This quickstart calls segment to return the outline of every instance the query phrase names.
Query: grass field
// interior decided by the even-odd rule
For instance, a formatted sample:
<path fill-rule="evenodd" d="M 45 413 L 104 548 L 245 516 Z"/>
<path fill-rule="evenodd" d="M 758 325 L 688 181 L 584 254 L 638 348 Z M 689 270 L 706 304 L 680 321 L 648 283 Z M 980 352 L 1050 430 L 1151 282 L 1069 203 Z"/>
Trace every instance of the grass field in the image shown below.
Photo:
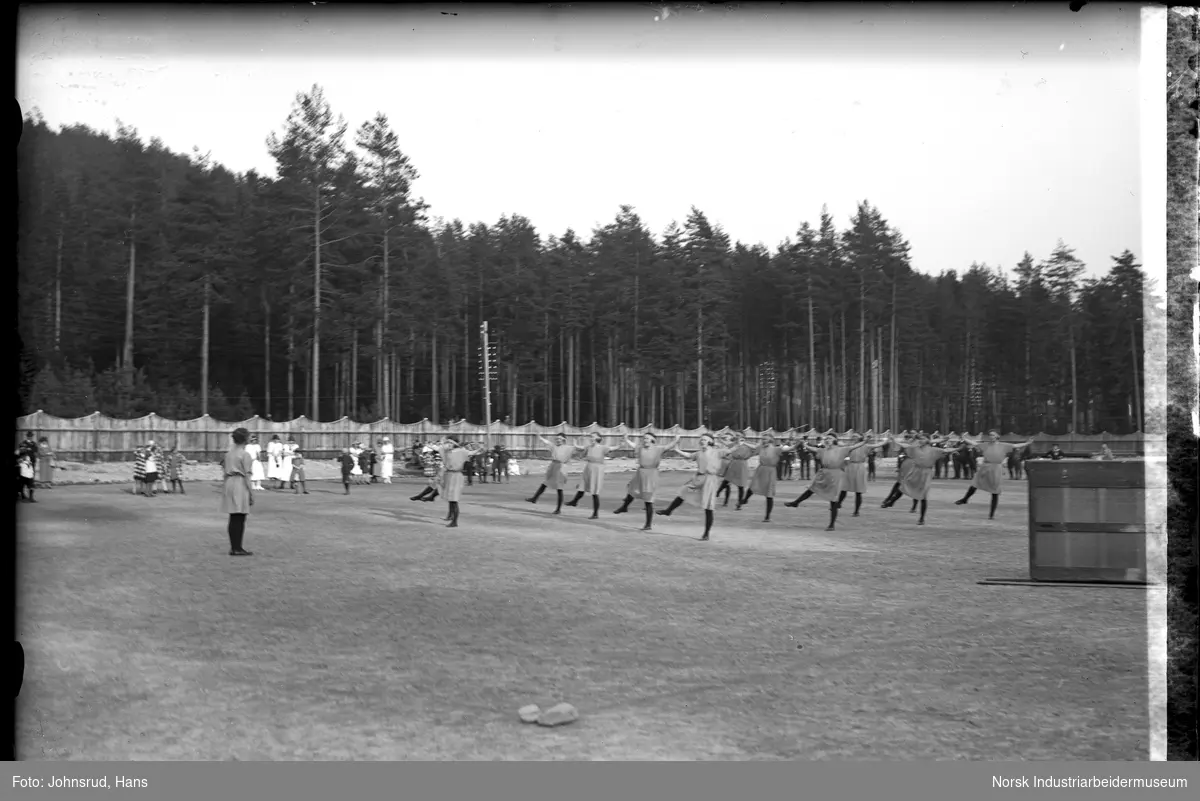
<path fill-rule="evenodd" d="M 1147 760 L 1146 592 L 1128 589 L 979 586 L 983 577 L 1027 577 L 1026 485 L 1009 480 L 996 522 L 988 522 L 986 497 L 954 507 L 967 482 L 936 481 L 926 527 L 918 527 L 905 499 L 886 512 L 878 507 L 891 481 L 873 483 L 859 519 L 844 511 L 835 533 L 824 533 L 828 507 L 811 501 L 794 510 L 781 506 L 805 485 L 783 481 L 773 523 L 763 525 L 761 498 L 742 511 L 718 508 L 713 541 L 701 544 L 702 514 L 687 505 L 643 534 L 640 507 L 614 515 L 628 475 L 611 475 L 598 522 L 582 507 L 552 517 L 553 494 L 531 507 L 532 477 L 468 488 L 458 529 L 445 529 L 446 504 L 410 502 L 420 482 L 354 488 L 347 498 L 336 484 L 312 482 L 310 496 L 260 492 L 245 534 L 252 558 L 231 558 L 215 483 L 192 482 L 186 496 L 135 497 L 121 485 L 58 487 L 19 507 L 20 581 L 19 637 L 27 652 L 27 673 L 20 699 L 18 758 L 96 760 L 818 760 L 822 759 Z M 581 720 L 558 730 L 520 724 L 516 712 L 521 705 L 574 703 Z M 660 508 L 688 476 L 666 474 Z"/>

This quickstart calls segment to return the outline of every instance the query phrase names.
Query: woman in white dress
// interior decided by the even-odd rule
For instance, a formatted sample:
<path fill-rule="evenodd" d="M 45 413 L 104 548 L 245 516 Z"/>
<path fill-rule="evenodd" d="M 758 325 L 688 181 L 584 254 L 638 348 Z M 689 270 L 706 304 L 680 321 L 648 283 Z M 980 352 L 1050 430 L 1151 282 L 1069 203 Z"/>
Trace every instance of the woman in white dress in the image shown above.
<path fill-rule="evenodd" d="M 274 489 L 282 489 L 284 485 L 289 479 L 291 475 L 282 473 L 282 464 L 283 444 L 278 435 L 273 435 L 267 446 L 267 474 L 269 479 L 276 482 Z"/>
<path fill-rule="evenodd" d="M 360 443 L 356 443 L 350 447 L 350 455 L 353 461 L 351 472 L 353 479 L 353 483 L 362 483 L 361 480 L 363 473 L 360 461 L 360 456 L 364 450 Z"/>
<path fill-rule="evenodd" d="M 251 487 L 255 490 L 263 490 L 261 483 L 265 478 L 265 473 L 263 467 L 263 463 L 260 457 L 262 450 L 261 445 L 259 444 L 257 435 L 251 435 L 249 444 L 244 447 L 245 453 L 249 455 L 253 461 L 251 467 Z"/>
<path fill-rule="evenodd" d="M 394 471 L 394 457 L 395 449 L 388 437 L 383 438 L 381 447 L 382 477 L 385 484 L 391 484 Z"/>
<path fill-rule="evenodd" d="M 286 483 L 290 489 L 295 489 L 295 481 L 293 476 L 294 456 L 298 446 L 293 437 L 289 437 L 286 443 L 284 443 L 280 459 L 280 468 L 281 484 Z"/>

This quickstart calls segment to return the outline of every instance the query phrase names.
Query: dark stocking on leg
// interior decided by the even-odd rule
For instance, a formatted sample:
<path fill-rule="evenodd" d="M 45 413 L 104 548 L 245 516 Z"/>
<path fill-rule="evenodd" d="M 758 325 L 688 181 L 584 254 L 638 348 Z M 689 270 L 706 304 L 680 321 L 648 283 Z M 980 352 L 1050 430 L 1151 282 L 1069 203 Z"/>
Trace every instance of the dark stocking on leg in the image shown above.
<path fill-rule="evenodd" d="M 747 505 L 753 493 L 751 490 L 747 489 L 743 492 L 743 490 L 739 489 L 739 497 L 738 508 L 740 509 L 742 506 Z"/>
<path fill-rule="evenodd" d="M 634 499 L 632 495 L 626 495 L 624 499 L 621 507 L 614 511 L 614 513 L 619 514 L 627 512 L 630 505 Z"/>
<path fill-rule="evenodd" d="M 536 503 L 546 488 L 546 485 L 541 484 L 535 493 L 532 497 L 527 500 L 531 503 Z"/>
<path fill-rule="evenodd" d="M 652 519 L 654 515 L 653 503 L 646 502 L 645 505 L 645 524 L 643 528 L 644 531 L 648 531 L 652 529 Z"/>
<path fill-rule="evenodd" d="M 812 490 L 807 490 L 794 501 L 786 504 L 785 505 L 792 508 L 798 507 L 803 502 L 813 495 Z"/>
<path fill-rule="evenodd" d="M 964 497 L 954 503 L 957 505 L 965 505 L 969 500 L 976 492 L 976 488 L 972 486 L 968 488 L 967 492 Z"/>
<path fill-rule="evenodd" d="M 658 511 L 657 514 L 661 516 L 668 516 L 683 503 L 683 499 L 677 496 L 672 502 L 667 509 Z"/>
<path fill-rule="evenodd" d="M 557 501 L 556 508 L 554 514 L 560 514 L 563 504 L 564 495 L 563 490 L 560 489 L 556 491 L 557 493 Z"/>
<path fill-rule="evenodd" d="M 995 514 L 998 506 L 998 502 L 1000 497 L 998 494 L 992 494 L 991 497 L 989 519 L 994 519 Z"/>
<path fill-rule="evenodd" d="M 920 517 L 918 523 L 923 525 L 925 521 L 925 517 L 927 506 L 927 501 L 924 499 L 920 499 Z"/>
<path fill-rule="evenodd" d="M 840 508 L 842 504 L 848 493 L 849 492 L 844 490 L 840 492 L 837 503 L 838 507 Z"/>
<path fill-rule="evenodd" d="M 838 515 L 839 503 L 830 503 L 830 522 L 826 530 L 827 531 L 834 531 L 836 520 Z"/>
<path fill-rule="evenodd" d="M 248 556 L 253 554 L 243 548 L 244 536 L 246 520 L 247 514 L 233 515 L 236 519 L 234 524 L 235 528 L 236 545 L 235 552 L 237 555 Z"/>
<path fill-rule="evenodd" d="M 565 505 L 573 507 L 577 507 L 579 502 L 585 494 L 583 491 L 577 491 L 577 492 L 573 499 Z"/>
<path fill-rule="evenodd" d="M 774 499 L 768 497 L 766 500 L 766 514 L 763 522 L 770 522 L 771 513 L 773 512 Z"/>
<path fill-rule="evenodd" d="M 705 510 L 705 526 L 704 533 L 701 539 L 704 540 L 709 540 L 714 517 L 714 510 Z"/>
<path fill-rule="evenodd" d="M 590 519 L 597 519 L 599 511 L 600 503 L 600 499 L 598 495 L 593 495 L 593 514 Z"/>
<path fill-rule="evenodd" d="M 853 516 L 858 516 L 861 506 L 863 498 L 863 493 L 855 493 L 855 504 L 854 509 Z"/>

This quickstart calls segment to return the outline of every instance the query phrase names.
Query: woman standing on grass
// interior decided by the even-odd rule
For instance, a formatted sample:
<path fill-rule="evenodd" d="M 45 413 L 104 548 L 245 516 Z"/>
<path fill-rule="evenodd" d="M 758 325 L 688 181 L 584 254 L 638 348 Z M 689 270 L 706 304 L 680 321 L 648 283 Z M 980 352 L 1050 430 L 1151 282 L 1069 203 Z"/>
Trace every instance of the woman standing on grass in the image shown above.
<path fill-rule="evenodd" d="M 652 433 L 646 433 L 642 436 L 640 445 L 625 437 L 625 445 L 634 451 L 637 464 L 636 472 L 627 487 L 627 493 L 621 506 L 613 512 L 619 514 L 626 513 L 631 503 L 636 499 L 643 500 L 645 511 L 645 523 L 641 531 L 651 531 L 654 512 L 654 501 L 659 479 L 659 467 L 663 454 L 677 446 L 681 438 L 677 437 L 666 447 L 657 445 L 657 437 Z"/>
<path fill-rule="evenodd" d="M 920 513 L 918 525 L 924 525 L 927 506 L 927 496 L 932 483 L 934 467 L 946 452 L 941 448 L 933 447 L 927 435 L 919 434 L 913 442 L 902 442 L 892 439 L 904 452 L 906 456 L 905 460 L 910 466 L 906 475 L 902 473 L 901 479 L 897 481 L 882 508 L 890 508 L 903 494 L 913 498 L 915 504 L 919 503 Z"/>
<path fill-rule="evenodd" d="M 250 476 L 252 490 L 263 490 L 262 482 L 265 478 L 265 473 L 261 457 L 262 448 L 259 444 L 257 435 L 250 435 L 248 444 L 244 444 L 244 450 L 251 458 L 253 463 Z"/>
<path fill-rule="evenodd" d="M 443 466 L 442 490 L 448 503 L 447 527 L 458 527 L 459 505 L 462 495 L 464 483 L 464 469 L 478 451 L 473 445 L 463 446 L 455 436 L 447 436 L 441 447 Z"/>
<path fill-rule="evenodd" d="M 289 436 L 283 447 L 280 459 L 281 465 L 280 473 L 281 479 L 281 488 L 285 488 L 295 489 L 295 484 L 293 479 L 294 463 L 294 456 L 298 447 L 293 437 Z"/>
<path fill-rule="evenodd" d="M 710 434 L 703 434 L 700 439 L 700 450 L 690 453 L 674 448 L 675 452 L 686 458 L 694 459 L 696 463 L 696 473 L 682 489 L 680 493 L 668 508 L 657 513 L 663 516 L 670 516 L 675 509 L 687 500 L 703 509 L 705 514 L 705 529 L 700 541 L 708 541 L 713 522 L 717 491 L 721 481 L 720 472 L 730 452 L 731 448 L 718 448 L 714 437 Z"/>
<path fill-rule="evenodd" d="M 865 441 L 849 446 L 839 446 L 836 435 L 828 434 L 825 439 L 824 447 L 814 448 L 806 443 L 804 447 L 810 450 L 819 462 L 819 468 L 809 488 L 795 500 L 785 505 L 794 509 L 810 497 L 816 495 L 830 504 L 830 521 L 825 531 L 834 531 L 839 509 L 844 477 L 844 463 L 849 455 L 865 446 Z"/>
<path fill-rule="evenodd" d="M 739 500 L 738 509 L 747 504 L 752 496 L 757 493 L 766 499 L 766 512 L 763 522 L 769 522 L 773 509 L 778 477 L 778 466 L 785 455 L 793 453 L 795 449 L 791 444 L 779 445 L 774 435 L 770 433 L 764 433 L 757 449 L 759 464 L 755 470 L 744 499 Z"/>
<path fill-rule="evenodd" d="M 380 449 L 382 455 L 381 472 L 384 484 L 391 484 L 394 473 L 394 460 L 395 448 L 388 437 L 384 437 L 381 444 Z"/>
<path fill-rule="evenodd" d="M 275 483 L 273 489 L 279 490 L 283 489 L 290 476 L 283 473 L 282 457 L 284 448 L 280 438 L 276 433 L 267 444 L 267 478 Z"/>
<path fill-rule="evenodd" d="M 603 445 L 603 435 L 598 432 L 593 432 L 590 445 L 576 447 L 585 452 L 585 465 L 579 481 L 575 497 L 565 505 L 577 508 L 579 502 L 585 494 L 592 494 L 593 513 L 589 519 L 599 519 L 600 493 L 603 485 L 605 460 L 616 447 Z"/>
<path fill-rule="evenodd" d="M 247 447 L 248 433 L 245 428 L 238 428 L 231 434 L 233 445 L 224 457 L 222 464 L 224 481 L 221 508 L 223 513 L 229 516 L 228 530 L 231 556 L 250 556 L 254 554 L 242 548 L 247 515 L 254 504 L 252 489 L 252 479 L 255 462 Z"/>
<path fill-rule="evenodd" d="M 965 496 L 956 502 L 956 505 L 965 505 L 978 489 L 991 494 L 989 520 L 994 519 L 1003 485 L 1003 465 L 1011 452 L 1032 444 L 1032 440 L 1023 443 L 1015 444 L 999 442 L 999 431 L 991 430 L 989 434 L 989 442 L 981 444 L 964 436 L 964 441 L 981 451 L 983 463 L 979 468 Z"/>
<path fill-rule="evenodd" d="M 527 499 L 530 503 L 536 504 L 538 500 L 547 487 L 552 486 L 556 489 L 557 497 L 557 504 L 554 514 L 560 514 L 563 503 L 564 489 L 567 483 L 565 472 L 565 467 L 577 450 L 577 446 L 568 444 L 566 434 L 560 433 L 555 436 L 554 443 L 538 435 L 538 439 L 549 448 L 551 461 L 548 466 L 542 483 L 532 497 Z"/>
<path fill-rule="evenodd" d="M 746 443 L 744 435 L 740 432 L 728 434 L 726 446 L 729 450 L 722 483 L 717 493 L 725 492 L 723 506 L 728 506 L 732 487 L 737 487 L 739 494 L 736 510 L 740 510 L 744 504 L 746 490 L 750 482 L 749 458 L 755 454 L 755 450 Z"/>
<path fill-rule="evenodd" d="M 873 459 L 873 455 L 876 449 L 883 447 L 884 443 L 867 444 L 866 437 L 860 434 L 853 434 L 854 441 L 861 446 L 860 449 L 851 451 L 845 463 L 843 485 L 838 502 L 839 509 L 847 494 L 852 492 L 855 496 L 855 504 L 852 516 L 858 517 L 867 484 L 868 474 L 868 461 Z"/>

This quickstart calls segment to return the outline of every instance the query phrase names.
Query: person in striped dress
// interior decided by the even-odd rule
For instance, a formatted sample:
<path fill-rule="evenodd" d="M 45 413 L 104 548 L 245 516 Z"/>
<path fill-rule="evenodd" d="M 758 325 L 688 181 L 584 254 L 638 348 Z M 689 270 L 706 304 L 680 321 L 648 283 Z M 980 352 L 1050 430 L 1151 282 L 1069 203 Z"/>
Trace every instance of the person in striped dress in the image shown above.
<path fill-rule="evenodd" d="M 565 468 L 577 449 L 575 445 L 568 444 L 566 435 L 561 433 L 556 436 L 554 441 L 547 440 L 539 435 L 538 439 L 548 447 L 551 461 L 547 468 L 543 481 L 533 496 L 526 500 L 535 505 L 543 492 L 551 485 L 555 488 L 557 495 L 557 504 L 554 514 L 561 514 L 564 495 L 564 489 L 567 483 Z"/>
<path fill-rule="evenodd" d="M 755 470 L 744 498 L 738 505 L 738 509 L 747 504 L 752 496 L 757 493 L 766 499 L 766 511 L 763 522 L 769 522 L 773 510 L 778 474 L 778 466 L 786 455 L 794 453 L 795 447 L 790 443 L 779 444 L 772 433 L 764 433 L 756 450 L 759 457 L 759 465 Z"/>
<path fill-rule="evenodd" d="M 565 505 L 572 507 L 577 507 L 579 502 L 585 494 L 592 494 L 593 513 L 589 519 L 599 519 L 600 494 L 603 486 L 605 460 L 616 447 L 603 444 L 603 435 L 598 432 L 593 432 L 590 445 L 577 446 L 578 450 L 584 451 L 585 465 L 579 481 L 575 497 Z"/>
<path fill-rule="evenodd" d="M 897 481 L 882 508 L 889 508 L 903 495 L 907 495 L 919 504 L 920 514 L 918 525 L 925 525 L 928 493 L 933 480 L 934 467 L 944 454 L 946 449 L 931 446 L 929 437 L 924 434 L 918 434 L 915 440 L 904 442 L 892 439 L 903 451 L 910 466 L 906 475 Z"/>
<path fill-rule="evenodd" d="M 134 495 L 143 495 L 148 494 L 146 490 L 146 463 L 148 455 L 148 450 L 144 446 L 140 446 L 134 449 L 135 458 L 134 465 Z"/>
<path fill-rule="evenodd" d="M 834 531 L 840 504 L 840 495 L 844 480 L 844 463 L 849 455 L 865 446 L 865 441 L 846 446 L 839 445 L 837 437 L 828 433 L 825 438 L 823 447 L 815 448 L 806 443 L 805 445 L 814 455 L 820 466 L 809 488 L 795 500 L 785 505 L 794 509 L 810 497 L 816 495 L 830 504 L 830 521 L 825 531 Z"/>
<path fill-rule="evenodd" d="M 700 541 L 709 541 L 713 522 L 716 498 L 721 479 L 720 473 L 724 463 L 729 457 L 731 448 L 717 446 L 716 440 L 710 433 L 700 436 L 700 450 L 691 453 L 683 451 L 677 447 L 673 450 L 682 456 L 696 461 L 696 472 L 692 479 L 684 486 L 668 508 L 657 512 L 658 515 L 669 516 L 686 500 L 704 510 L 705 516 L 705 529 Z"/>
<path fill-rule="evenodd" d="M 851 440 L 862 447 L 849 453 L 844 468 L 843 486 L 839 495 L 838 506 L 840 510 L 845 498 L 851 491 L 855 496 L 855 504 L 852 516 L 857 518 L 860 514 L 860 510 L 868 479 L 868 461 L 875 451 L 883 446 L 885 442 L 868 442 L 865 435 L 854 433 Z"/>
<path fill-rule="evenodd" d="M 442 491 L 448 502 L 447 527 L 458 527 L 459 507 L 465 482 L 464 469 L 478 451 L 478 448 L 471 444 L 463 446 L 455 436 L 447 436 L 440 446 L 444 468 L 442 476 Z"/>
<path fill-rule="evenodd" d="M 965 505 L 978 489 L 987 492 L 991 495 L 989 520 L 994 519 L 1003 485 L 1003 466 L 1010 453 L 1031 445 L 1033 440 L 1017 444 L 1000 442 L 1000 432 L 993 430 L 988 433 L 988 443 L 980 443 L 964 436 L 964 441 L 982 453 L 983 461 L 964 497 L 957 501 L 955 505 Z"/>
<path fill-rule="evenodd" d="M 745 494 L 750 482 L 750 472 L 748 460 L 756 453 L 756 449 L 746 443 L 744 435 L 740 432 L 733 432 L 728 435 L 726 446 L 729 450 L 722 483 L 717 493 L 724 492 L 724 499 L 723 506 L 728 506 L 732 487 L 737 487 L 739 493 L 738 500 L 735 510 L 740 510 L 745 503 Z"/>
<path fill-rule="evenodd" d="M 652 531 L 655 496 L 659 481 L 659 468 L 663 454 L 676 448 L 681 439 L 677 437 L 667 446 L 658 445 L 657 436 L 652 433 L 644 433 L 639 444 L 626 437 L 624 444 L 635 452 L 635 458 L 638 466 L 633 477 L 627 487 L 627 493 L 621 506 L 613 512 L 619 514 L 626 513 L 632 502 L 636 499 L 643 500 L 645 511 L 645 523 L 641 531 Z"/>
<path fill-rule="evenodd" d="M 439 496 L 439 478 L 441 470 L 441 448 L 433 443 L 424 443 L 419 452 L 419 458 L 424 476 L 428 484 L 417 496 L 413 496 L 410 500 L 417 501 L 432 502 Z"/>

